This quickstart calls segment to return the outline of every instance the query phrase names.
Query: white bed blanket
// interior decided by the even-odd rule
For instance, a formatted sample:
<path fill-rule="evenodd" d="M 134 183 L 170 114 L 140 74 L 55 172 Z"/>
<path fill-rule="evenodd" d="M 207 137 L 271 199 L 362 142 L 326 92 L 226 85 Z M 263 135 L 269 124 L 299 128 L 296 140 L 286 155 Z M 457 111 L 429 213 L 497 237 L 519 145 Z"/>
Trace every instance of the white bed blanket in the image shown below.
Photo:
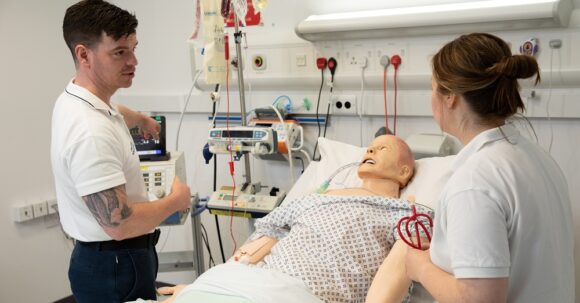
<path fill-rule="evenodd" d="M 186 287 L 178 296 L 176 301 L 181 303 L 180 298 L 185 297 L 189 291 L 199 291 L 218 294 L 242 297 L 256 303 L 269 303 L 273 302 L 282 303 L 293 303 L 297 302 L 308 303 L 322 303 L 319 299 L 311 293 L 301 280 L 290 276 L 273 269 L 267 269 L 254 266 L 250 266 L 235 262 L 230 262 L 214 267 L 197 278 L 194 283 Z"/>

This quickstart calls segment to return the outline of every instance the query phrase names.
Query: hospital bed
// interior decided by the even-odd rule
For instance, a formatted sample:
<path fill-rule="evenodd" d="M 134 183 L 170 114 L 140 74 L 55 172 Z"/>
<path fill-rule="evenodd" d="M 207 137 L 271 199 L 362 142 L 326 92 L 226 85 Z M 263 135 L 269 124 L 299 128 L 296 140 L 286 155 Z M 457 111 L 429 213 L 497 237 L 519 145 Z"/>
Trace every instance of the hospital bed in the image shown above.
<path fill-rule="evenodd" d="M 360 161 L 367 148 L 356 146 L 324 138 L 319 138 L 319 145 L 321 157 L 320 161 L 311 163 L 288 193 L 283 203 L 290 203 L 293 199 L 313 192 L 331 175 L 339 168 L 347 164 Z M 401 192 L 401 197 L 405 198 L 411 195 L 415 196 L 417 202 L 423 204 L 436 210 L 436 203 L 440 193 L 451 173 L 450 169 L 451 163 L 455 156 L 447 156 L 445 157 L 432 157 L 416 160 L 415 174 L 408 185 Z M 335 177 L 328 189 L 362 186 L 362 181 L 357 177 L 356 166 L 343 171 Z M 430 297 L 422 287 L 415 285 L 412 296 L 412 302 L 433 302 Z M 223 272 L 219 275 L 223 276 Z"/>

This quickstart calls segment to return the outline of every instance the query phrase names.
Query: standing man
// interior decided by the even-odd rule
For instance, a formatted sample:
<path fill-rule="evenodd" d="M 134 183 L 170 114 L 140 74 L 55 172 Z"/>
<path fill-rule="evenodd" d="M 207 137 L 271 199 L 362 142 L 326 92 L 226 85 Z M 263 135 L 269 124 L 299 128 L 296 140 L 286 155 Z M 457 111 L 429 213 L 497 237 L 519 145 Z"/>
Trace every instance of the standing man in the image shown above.
<path fill-rule="evenodd" d="M 74 59 L 76 74 L 59 97 L 53 110 L 51 156 L 61 222 L 65 232 L 76 240 L 69 267 L 69 278 L 74 296 L 78 302 L 121 302 L 138 299 L 156 299 L 155 286 L 158 264 L 155 246 L 160 233 L 154 230 L 169 214 L 190 208 L 190 188 L 176 177 L 170 196 L 152 202 L 148 201 L 140 169 L 139 159 L 129 129 L 137 125 L 145 136 L 158 137 L 159 126 L 153 119 L 124 107 L 112 104 L 110 99 L 117 89 L 131 86 L 137 63 L 134 51 L 137 45 L 136 30 L 138 22 L 134 15 L 102 0 L 83 0 L 68 8 L 63 21 L 63 35 Z"/>

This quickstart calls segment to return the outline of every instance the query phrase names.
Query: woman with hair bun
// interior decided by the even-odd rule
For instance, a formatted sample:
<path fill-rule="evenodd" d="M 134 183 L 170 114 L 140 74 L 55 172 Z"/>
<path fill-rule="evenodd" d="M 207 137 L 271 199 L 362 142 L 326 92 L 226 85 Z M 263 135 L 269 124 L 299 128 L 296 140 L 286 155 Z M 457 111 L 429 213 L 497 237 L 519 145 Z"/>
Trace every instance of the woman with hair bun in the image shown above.
<path fill-rule="evenodd" d="M 519 93 L 518 79 L 534 77 L 536 84 L 540 81 L 539 68 L 535 58 L 525 55 L 513 55 L 507 43 L 494 35 L 483 33 L 474 33 L 460 37 L 445 45 L 432 59 L 432 107 L 434 118 L 442 130 L 458 138 L 465 146 L 456 157 L 452 166 L 453 174 L 441 194 L 436 212 L 433 238 L 428 251 L 407 248 L 405 264 L 409 278 L 422 284 L 438 302 L 574 302 L 574 241 L 570 199 L 566 180 L 559 166 L 543 148 L 523 137 L 509 121 L 513 115 L 525 109 Z"/>

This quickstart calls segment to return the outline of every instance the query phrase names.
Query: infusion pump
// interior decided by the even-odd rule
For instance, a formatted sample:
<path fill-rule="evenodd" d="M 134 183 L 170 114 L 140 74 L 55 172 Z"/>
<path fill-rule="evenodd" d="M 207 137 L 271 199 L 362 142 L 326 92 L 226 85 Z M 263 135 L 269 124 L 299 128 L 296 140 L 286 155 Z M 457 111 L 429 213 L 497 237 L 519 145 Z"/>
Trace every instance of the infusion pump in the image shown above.
<path fill-rule="evenodd" d="M 183 152 L 172 152 L 169 160 L 163 161 L 142 161 L 140 167 L 145 184 L 149 199 L 151 201 L 160 199 L 170 194 L 174 178 L 178 176 L 182 182 L 186 183 L 185 163 Z M 189 212 L 176 212 L 164 220 L 161 225 L 178 225 L 183 224 L 186 220 Z"/>
<path fill-rule="evenodd" d="M 261 218 L 270 212 L 279 205 L 286 195 L 284 191 L 275 190 L 271 190 L 269 194 L 256 194 L 244 193 L 238 188 L 235 189 L 231 186 L 222 186 L 220 189 L 212 194 L 208 202 L 207 207 L 211 214 L 243 217 L 250 218 Z"/>

